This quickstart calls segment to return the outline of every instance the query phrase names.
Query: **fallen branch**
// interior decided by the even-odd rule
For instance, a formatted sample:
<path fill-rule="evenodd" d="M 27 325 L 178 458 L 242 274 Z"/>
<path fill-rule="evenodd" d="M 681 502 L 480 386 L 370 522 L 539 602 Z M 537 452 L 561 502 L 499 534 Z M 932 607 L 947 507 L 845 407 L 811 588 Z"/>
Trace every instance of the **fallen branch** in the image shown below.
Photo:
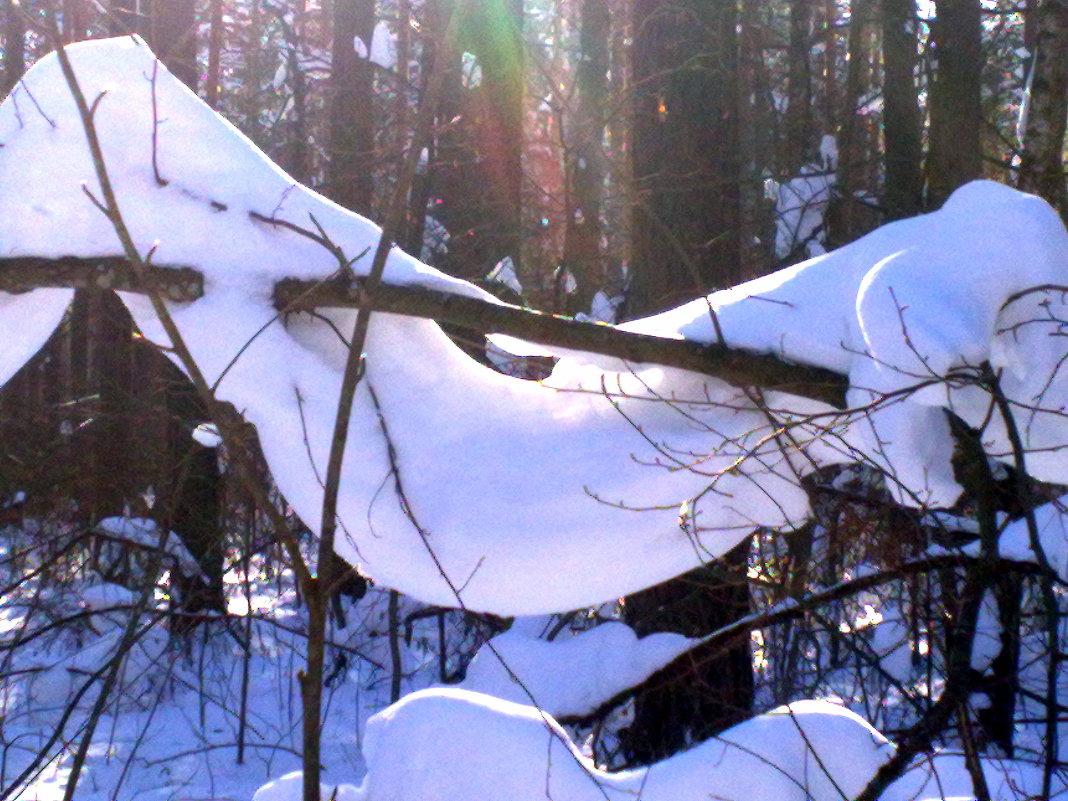
<path fill-rule="evenodd" d="M 628 332 L 610 325 L 586 322 L 503 303 L 497 303 L 417 286 L 380 284 L 371 297 L 372 310 L 429 319 L 459 325 L 485 333 L 500 333 L 545 345 L 617 358 L 632 364 L 649 364 L 682 369 L 714 377 L 736 387 L 755 387 L 786 392 L 844 409 L 848 378 L 834 371 L 791 363 L 772 355 Z M 153 290 L 172 302 L 192 302 L 203 296 L 203 278 L 194 268 L 151 266 L 140 280 L 122 257 L 72 258 L 49 259 L 24 257 L 0 259 L 0 292 L 18 293 L 46 287 L 99 288 L 142 293 Z M 275 284 L 274 305 L 283 312 L 308 311 L 323 307 L 359 308 L 364 295 L 362 282 L 334 281 L 319 282 L 285 279 Z"/>

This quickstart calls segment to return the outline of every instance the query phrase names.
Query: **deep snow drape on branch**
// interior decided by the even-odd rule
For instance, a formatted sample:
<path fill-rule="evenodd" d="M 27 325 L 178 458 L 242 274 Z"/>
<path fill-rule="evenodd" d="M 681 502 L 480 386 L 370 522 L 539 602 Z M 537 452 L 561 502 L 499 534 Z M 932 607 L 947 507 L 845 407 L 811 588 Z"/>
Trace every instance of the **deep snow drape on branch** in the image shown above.
<path fill-rule="evenodd" d="M 466 359 L 430 321 L 376 314 L 367 345 L 367 375 L 357 395 L 340 497 L 341 553 L 380 581 L 434 603 L 455 604 L 456 597 L 439 574 L 439 564 L 470 607 L 512 614 L 580 607 L 650 586 L 731 548 L 756 525 L 786 527 L 803 523 L 808 506 L 796 476 L 819 464 L 864 458 L 886 467 L 904 501 L 949 504 L 957 497 L 944 406 L 976 425 L 986 418 L 989 396 L 966 379 L 968 367 L 988 360 L 1003 373 L 1004 392 L 1053 411 L 1033 413 L 1025 433 L 1028 448 L 1063 446 L 1068 435 L 1059 412 L 1068 390 L 1057 371 L 1061 338 L 1047 336 L 1067 316 L 1060 293 L 1033 292 L 1003 305 L 1014 293 L 1058 281 L 1068 266 L 1068 233 L 1045 202 L 992 184 L 976 183 L 959 190 L 938 213 L 889 226 L 835 253 L 633 324 L 630 328 L 702 342 L 717 341 L 712 309 L 727 343 L 850 374 L 855 404 L 893 393 L 896 401 L 862 417 L 833 415 L 831 407 L 767 392 L 768 409 L 717 380 L 645 365 L 604 370 L 579 353 L 563 360 L 544 386 L 501 376 Z M 379 229 L 290 180 L 244 138 L 162 69 L 153 88 L 151 52 L 127 37 L 69 47 L 75 71 L 89 99 L 102 95 L 95 118 L 118 201 L 137 246 L 157 264 L 189 264 L 205 275 L 205 296 L 191 303 L 170 305 L 176 322 L 210 382 L 255 425 L 278 485 L 305 522 L 315 524 L 340 375 L 353 313 L 339 309 L 279 319 L 271 296 L 279 278 L 323 279 L 339 271 L 336 254 L 289 226 L 323 231 L 348 259 L 374 247 Z M 112 227 L 81 189 L 97 190 L 81 124 L 54 57 L 48 57 L 25 77 L 41 112 L 15 94 L 0 107 L 0 255 L 89 256 L 118 251 Z M 5 380 L 48 338 L 69 302 L 69 291 L 51 289 L 0 297 L 0 379 Z M 475 287 L 435 272 L 395 249 L 388 262 L 385 280 L 485 298 Z M 1030 455 L 1029 467 L 1038 478 L 1065 481 L 1063 458 L 1046 449 Z M 144 298 L 123 297 L 147 338 L 167 344 Z M 993 424 L 987 436 L 995 453 L 1008 454 L 1003 431 Z M 365 273 L 367 257 L 352 266 Z"/>

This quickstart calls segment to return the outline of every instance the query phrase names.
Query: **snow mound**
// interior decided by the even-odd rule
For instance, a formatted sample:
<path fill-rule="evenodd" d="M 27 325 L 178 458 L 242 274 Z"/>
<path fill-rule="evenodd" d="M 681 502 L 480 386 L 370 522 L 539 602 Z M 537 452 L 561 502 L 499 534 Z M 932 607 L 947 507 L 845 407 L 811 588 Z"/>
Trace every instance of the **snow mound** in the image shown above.
<path fill-rule="evenodd" d="M 656 367 L 563 360 L 544 386 L 500 375 L 466 358 L 432 322 L 376 314 L 366 347 L 366 372 L 355 401 L 339 501 L 339 552 L 380 583 L 429 602 L 514 615 L 587 607 L 650 586 L 723 554 L 758 526 L 786 529 L 804 523 L 809 507 L 798 477 L 820 465 L 861 459 L 884 468 L 900 501 L 949 506 L 960 492 L 951 472 L 947 406 L 976 427 L 988 418 L 989 393 L 967 382 L 942 380 L 989 361 L 1020 413 L 1032 473 L 1048 481 L 1068 481 L 1063 456 L 1068 386 L 1058 373 L 1063 351 L 1064 292 L 1029 288 L 1060 283 L 1068 268 L 1068 232 L 1045 202 L 991 183 L 977 182 L 957 191 L 940 212 L 887 226 L 846 248 L 628 326 L 659 335 L 715 342 L 712 308 L 729 344 L 849 374 L 851 403 L 861 409 L 888 394 L 895 400 L 867 413 L 832 417 L 827 406 L 767 392 L 771 413 L 717 380 Z M 72 45 L 68 52 L 87 98 L 99 99 L 95 119 L 122 213 L 140 252 L 159 265 L 190 265 L 205 274 L 206 296 L 170 311 L 208 381 L 255 425 L 272 473 L 289 503 L 313 531 L 318 529 L 326 464 L 352 311 L 280 317 L 270 299 L 279 278 L 323 279 L 338 272 L 338 258 L 314 239 L 325 237 L 363 274 L 381 232 L 373 224 L 296 183 L 161 67 L 142 41 L 126 37 Z M 89 256 L 117 253 L 117 235 L 81 188 L 100 195 L 81 124 L 54 54 L 39 61 L 0 110 L 0 255 Z M 0 298 L 0 377 L 7 379 L 54 329 L 69 293 L 39 292 Z M 489 295 L 392 250 L 384 278 L 489 299 Z M 138 325 L 149 340 L 169 345 L 145 297 L 125 296 Z M 1004 459 L 1010 453 L 1005 425 L 996 416 L 986 436 Z"/>
<path fill-rule="evenodd" d="M 552 642 L 511 630 L 494 638 L 476 653 L 469 666 L 461 688 L 524 704 L 534 704 L 556 718 L 591 714 L 602 704 L 620 692 L 638 684 L 693 645 L 693 641 L 679 634 L 665 633 L 653 634 L 639 639 L 630 627 L 620 622 L 610 621 L 571 637 L 563 636 Z"/>
<path fill-rule="evenodd" d="M 652 370 L 620 376 L 600 373 L 606 393 L 562 391 L 499 375 L 462 355 L 432 322 L 376 314 L 367 345 L 367 371 L 356 400 L 340 498 L 340 553 L 378 581 L 428 602 L 513 614 L 546 612 L 591 605 L 667 579 L 730 549 L 756 525 L 786 526 L 803 521 L 808 507 L 787 459 L 778 453 L 765 417 L 719 383 Z M 279 278 L 325 279 L 339 269 L 334 255 L 308 237 L 252 217 L 251 213 L 324 232 L 349 259 L 374 250 L 380 229 L 292 181 L 246 139 L 162 68 L 142 41 L 128 37 L 70 45 L 68 52 L 86 97 L 101 97 L 95 119 L 119 204 L 138 248 L 158 265 L 193 265 L 206 276 L 206 296 L 191 304 L 170 306 L 174 319 L 208 380 L 256 426 L 273 475 L 289 503 L 313 530 L 318 529 L 325 469 L 346 347 L 341 337 L 351 331 L 355 314 L 343 311 L 280 320 L 270 300 Z M 115 232 L 82 191 L 83 184 L 99 195 L 81 124 L 54 54 L 38 61 L 0 111 L 0 255 L 110 255 L 120 250 Z M 488 298 L 480 289 L 443 275 L 394 249 L 384 278 Z M 44 337 L 58 317 L 32 297 L 3 315 L 16 332 L 26 317 L 39 316 Z M 168 345 L 146 299 L 128 295 L 124 299 L 147 338 Z M 687 531 L 679 527 L 679 506 L 704 491 L 716 480 L 715 499 L 694 506 Z M 681 388 L 680 406 L 649 402 Z M 42 339 L 27 337 L 15 357 L 27 355 Z M 709 399 L 742 408 L 724 411 L 709 406 Z M 352 267 L 363 274 L 371 258 L 367 254 Z M 30 91 L 44 113 L 25 102 Z"/>
<path fill-rule="evenodd" d="M 688 751 L 644 769 L 612 774 L 597 770 L 577 749 L 553 719 L 530 707 L 459 689 L 433 689 L 411 694 L 369 720 L 364 750 L 369 770 L 355 798 L 359 801 L 395 801 L 417 798 L 421 801 L 457 801 L 464 799 L 523 801 L 586 801 L 640 797 L 649 801 L 705 801 L 709 798 L 746 799 L 775 799 L 779 801 L 837 801 L 857 795 L 881 764 L 894 752 L 892 746 L 860 717 L 842 707 L 819 701 L 799 702 L 749 720 Z"/>
<path fill-rule="evenodd" d="M 657 315 L 624 325 L 625 329 L 710 343 L 718 340 L 709 309 L 714 310 L 727 345 L 778 354 L 792 361 L 826 367 L 850 376 L 850 405 L 863 410 L 879 398 L 893 398 L 845 429 L 834 429 L 824 439 L 840 438 L 840 460 L 865 459 L 887 472 L 897 499 L 911 505 L 951 506 L 960 492 L 950 465 L 953 444 L 943 410 L 949 408 L 975 428 L 991 420 L 984 434 L 993 454 L 1011 463 L 1011 449 L 1003 419 L 989 415 L 990 394 L 965 381 L 986 361 L 1001 374 L 1001 389 L 1014 405 L 1032 473 L 1043 481 L 1068 481 L 1067 465 L 1060 450 L 1068 444 L 1068 427 L 1062 411 L 1068 407 L 1068 382 L 1061 373 L 1064 328 L 1068 325 L 1068 294 L 1059 289 L 1068 274 L 1068 233 L 1055 211 L 1044 200 L 989 181 L 976 181 L 957 190 L 940 211 L 885 226 L 843 248 Z"/>

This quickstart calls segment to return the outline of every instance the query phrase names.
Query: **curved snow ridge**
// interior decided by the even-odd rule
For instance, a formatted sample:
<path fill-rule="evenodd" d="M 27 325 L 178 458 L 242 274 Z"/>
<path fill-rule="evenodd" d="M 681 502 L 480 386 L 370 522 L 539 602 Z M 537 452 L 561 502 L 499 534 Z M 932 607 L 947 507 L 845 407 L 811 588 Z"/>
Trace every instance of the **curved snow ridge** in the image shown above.
<path fill-rule="evenodd" d="M 850 376 L 849 404 L 862 409 L 889 396 L 894 397 L 841 432 L 842 450 L 872 461 L 892 479 L 888 484 L 899 501 L 916 506 L 952 506 L 960 491 L 949 463 L 954 444 L 942 409 L 951 409 L 977 428 L 989 419 L 990 395 L 958 377 L 988 362 L 1001 374 L 1001 389 L 1015 405 L 1031 471 L 1042 480 L 1058 482 L 1068 478 L 1061 450 L 1068 445 L 1068 428 L 1062 411 L 1068 407 L 1068 384 L 1061 373 L 1068 308 L 1063 287 L 1068 275 L 1068 232 L 1054 210 L 1041 199 L 989 181 L 977 181 L 959 188 L 939 211 L 887 225 L 838 250 L 625 326 L 629 330 L 708 342 L 717 341 L 710 310 L 714 311 L 728 344 L 838 371 Z M 1009 462 L 1011 451 L 1004 421 L 995 414 L 985 433 L 995 455 Z"/>
<path fill-rule="evenodd" d="M 617 621 L 610 621 L 572 636 L 562 635 L 554 641 L 548 641 L 513 630 L 494 637 L 475 654 L 459 687 L 523 704 L 533 704 L 556 718 L 588 715 L 619 693 L 642 682 L 697 642 L 679 634 L 667 633 L 651 634 L 640 639 L 628 625 Z"/>

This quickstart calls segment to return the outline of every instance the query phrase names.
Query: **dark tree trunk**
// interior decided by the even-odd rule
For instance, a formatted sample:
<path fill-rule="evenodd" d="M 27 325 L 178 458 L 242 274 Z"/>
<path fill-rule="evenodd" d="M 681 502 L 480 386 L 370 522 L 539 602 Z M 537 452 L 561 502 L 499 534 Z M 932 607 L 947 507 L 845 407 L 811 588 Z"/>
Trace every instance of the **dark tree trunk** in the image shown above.
<path fill-rule="evenodd" d="M 89 25 L 89 10 L 87 0 L 63 0 L 62 5 L 63 23 L 62 27 L 64 40 L 69 43 L 83 40 L 87 36 Z"/>
<path fill-rule="evenodd" d="M 221 54 L 224 36 L 223 9 L 223 0 L 210 0 L 209 12 L 210 16 L 210 26 L 205 93 L 205 99 L 208 105 L 214 110 L 218 107 L 221 76 Z"/>
<path fill-rule="evenodd" d="M 369 55 L 375 24 L 375 0 L 336 0 L 334 10 L 333 58 L 331 79 L 330 152 L 329 178 L 325 188 L 326 194 L 341 205 L 365 215 L 372 214 L 374 184 L 373 180 L 374 158 L 374 122 L 373 63 L 356 52 L 355 41 L 358 36 L 364 44 L 365 53 Z"/>
<path fill-rule="evenodd" d="M 746 643 L 702 664 L 679 660 L 672 676 L 659 685 L 636 695 L 633 724 L 621 732 L 621 742 L 630 764 L 648 764 L 665 758 L 690 745 L 707 739 L 751 716 L 754 687 L 751 650 Z M 668 631 L 695 638 L 716 630 L 751 613 L 746 568 L 750 540 L 742 543 L 713 565 L 694 570 L 678 578 L 627 597 L 625 611 L 626 620 L 639 636 Z"/>
<path fill-rule="evenodd" d="M 857 193 L 862 187 L 860 178 L 864 171 L 860 162 L 865 156 L 863 129 L 864 119 L 861 112 L 860 103 L 865 88 L 871 80 L 868 55 L 865 51 L 872 25 L 873 0 L 852 0 L 848 44 L 848 62 L 845 89 L 839 116 L 838 144 L 837 195 L 829 217 L 829 245 L 840 246 L 852 241 L 871 228 L 869 210 L 857 200 Z"/>
<path fill-rule="evenodd" d="M 742 0 L 740 5 L 739 48 L 739 92 L 741 97 L 752 98 L 752 102 L 739 103 L 739 129 L 740 163 L 744 165 L 741 183 L 741 208 L 742 226 L 740 230 L 741 268 L 740 277 L 744 279 L 767 273 L 772 265 L 775 236 L 774 208 L 765 195 L 764 184 L 765 177 L 776 170 L 776 124 L 767 67 L 765 59 L 767 26 L 761 17 L 767 6 L 759 0 Z"/>
<path fill-rule="evenodd" d="M 434 181 L 433 176 L 439 171 L 438 160 L 439 132 L 444 125 L 443 112 L 445 108 L 445 98 L 454 92 L 450 85 L 455 83 L 458 75 L 453 65 L 449 65 L 450 73 L 446 77 L 439 108 L 433 111 L 434 124 L 426 139 L 426 164 L 414 175 L 409 196 L 408 224 L 404 234 L 403 249 L 420 258 L 424 236 L 426 219 Z M 423 6 L 422 28 L 432 34 L 423 38 L 423 45 L 419 60 L 420 84 L 418 94 L 421 103 L 425 96 L 437 46 L 434 36 L 442 30 L 441 19 L 442 8 L 440 2 L 429 0 Z"/>
<path fill-rule="evenodd" d="M 634 221 L 634 275 L 628 313 L 641 315 L 739 281 L 740 171 L 737 96 L 738 63 L 736 5 L 702 0 L 637 0 L 634 11 L 633 80 L 635 99 L 632 152 L 638 195 Z M 678 680 L 645 692 L 636 699 L 635 722 L 622 736 L 627 759 L 634 764 L 658 760 L 697 739 L 705 738 L 749 716 L 753 695 L 751 653 L 745 645 L 708 664 L 680 669 Z M 748 592 L 744 578 L 747 545 L 738 547 L 724 563 L 742 567 L 739 580 L 724 583 L 717 568 L 702 568 L 626 599 L 626 619 L 641 634 L 657 631 L 675 631 L 698 637 L 748 612 Z"/>
<path fill-rule="evenodd" d="M 3 27 L 4 47 L 2 85 L 0 85 L 0 97 L 5 96 L 10 92 L 22 77 L 25 71 L 25 22 L 12 0 L 3 0 L 1 6 L 4 17 Z"/>
<path fill-rule="evenodd" d="M 523 9 L 523 0 L 489 0 L 469 8 L 468 32 L 472 49 L 482 68 L 482 85 L 475 95 L 478 106 L 477 145 L 487 181 L 482 190 L 487 193 L 492 226 L 483 233 L 500 259 L 509 255 L 521 271 L 521 212 L 524 67 L 521 36 Z"/>
<path fill-rule="evenodd" d="M 930 93 L 930 122 L 927 173 L 928 190 L 926 207 L 931 210 L 939 208 L 956 188 L 982 176 L 981 139 L 981 81 L 984 62 L 982 49 L 981 8 L 979 0 L 936 0 L 936 17 L 932 23 L 932 36 L 937 64 Z"/>
<path fill-rule="evenodd" d="M 112 0 L 108 6 L 108 33 L 112 36 L 135 34 L 145 36 L 149 33 L 148 15 L 139 11 L 136 0 Z"/>
<path fill-rule="evenodd" d="M 636 0 L 634 11 L 633 78 L 635 98 L 632 146 L 634 176 L 637 192 L 633 231 L 634 273 L 628 309 L 632 315 L 666 308 L 718 287 L 734 285 L 739 279 L 740 174 L 737 115 L 737 15 L 734 3 L 711 3 L 706 0 Z"/>
<path fill-rule="evenodd" d="M 284 166 L 293 178 L 302 183 L 308 183 L 311 175 L 310 154 L 307 127 L 307 80 L 300 60 L 301 30 L 305 7 L 305 0 L 298 0 L 295 4 L 292 23 L 287 20 L 283 9 L 278 15 L 279 23 L 282 28 L 285 45 L 285 57 L 292 90 L 293 109 L 287 116 L 288 131 Z"/>
<path fill-rule="evenodd" d="M 792 0 L 790 8 L 790 29 L 788 53 L 789 68 L 781 176 L 787 179 L 798 174 L 799 169 L 809 161 L 814 142 L 811 53 L 813 18 L 813 0 Z"/>
<path fill-rule="evenodd" d="M 192 90 L 196 92 L 198 76 L 196 60 L 197 48 L 196 6 L 194 0 L 152 0 L 149 13 L 148 42 L 158 57 L 169 70 Z"/>
<path fill-rule="evenodd" d="M 1018 183 L 1020 189 L 1042 196 L 1068 220 L 1068 197 L 1066 191 L 1063 152 L 1068 114 L 1068 0 L 1040 0 L 1035 19 L 1035 52 L 1028 113 Z"/>
<path fill-rule="evenodd" d="M 131 419 L 129 412 L 133 380 L 131 351 L 133 324 L 128 312 L 114 293 L 95 291 L 86 294 L 89 311 L 89 339 L 90 343 L 89 376 L 97 396 L 98 412 L 90 426 L 94 469 L 92 475 L 95 486 L 93 509 L 95 519 L 123 514 L 129 499 L 137 490 L 132 470 L 130 441 Z"/>
<path fill-rule="evenodd" d="M 922 192 L 923 188 L 922 163 L 921 119 L 915 75 L 917 63 L 917 17 L 915 0 L 882 0 L 883 66 L 884 73 L 883 92 L 884 163 L 885 171 L 883 206 L 888 221 L 913 216 L 922 212 Z"/>
<path fill-rule="evenodd" d="M 178 591 L 181 611 L 190 614 L 211 611 L 222 612 L 225 608 L 223 589 L 224 541 L 222 530 L 222 483 L 215 449 L 203 446 L 190 435 L 194 427 L 208 418 L 194 387 L 183 373 L 157 353 L 151 353 L 152 359 L 164 359 L 155 365 L 161 391 L 156 395 L 157 404 L 162 399 L 162 408 L 157 405 L 153 413 L 166 415 L 166 454 L 156 515 L 160 525 L 175 534 L 199 565 L 203 576 L 185 576 L 172 570 L 172 581 Z M 195 623 L 194 618 L 183 621 L 186 626 Z"/>
<path fill-rule="evenodd" d="M 562 264 L 574 275 L 577 285 L 575 296 L 576 311 L 588 312 L 594 294 L 605 286 L 605 259 L 601 246 L 602 230 L 602 204 L 605 175 L 605 157 L 602 144 L 605 124 L 604 110 L 607 99 L 607 80 L 609 65 L 610 12 L 607 0 L 584 0 L 581 13 L 580 54 L 576 74 L 578 104 L 570 126 L 568 177 L 570 207 L 568 211 Z"/>

